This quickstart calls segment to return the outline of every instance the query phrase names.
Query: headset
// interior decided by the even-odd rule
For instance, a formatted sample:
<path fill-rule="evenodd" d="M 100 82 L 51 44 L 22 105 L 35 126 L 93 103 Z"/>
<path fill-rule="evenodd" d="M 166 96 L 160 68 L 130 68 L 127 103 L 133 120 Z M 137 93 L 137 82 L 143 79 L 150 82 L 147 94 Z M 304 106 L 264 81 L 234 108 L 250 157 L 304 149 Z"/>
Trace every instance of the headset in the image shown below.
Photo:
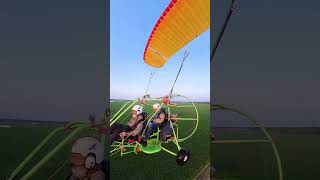
<path fill-rule="evenodd" d="M 94 154 L 92 153 L 90 153 L 86 156 L 84 165 L 86 169 L 94 169 L 96 166 L 96 158 Z"/>

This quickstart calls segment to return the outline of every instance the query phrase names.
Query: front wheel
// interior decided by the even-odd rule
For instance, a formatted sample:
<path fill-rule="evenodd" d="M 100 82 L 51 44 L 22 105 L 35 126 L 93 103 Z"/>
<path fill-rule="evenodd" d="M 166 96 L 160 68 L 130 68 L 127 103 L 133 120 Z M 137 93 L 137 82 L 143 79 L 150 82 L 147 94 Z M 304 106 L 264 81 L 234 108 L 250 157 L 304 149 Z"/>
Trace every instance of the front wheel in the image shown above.
<path fill-rule="evenodd" d="M 180 165 L 185 165 L 190 158 L 190 151 L 189 151 L 185 149 L 181 149 L 177 154 L 176 159 L 177 164 Z"/>

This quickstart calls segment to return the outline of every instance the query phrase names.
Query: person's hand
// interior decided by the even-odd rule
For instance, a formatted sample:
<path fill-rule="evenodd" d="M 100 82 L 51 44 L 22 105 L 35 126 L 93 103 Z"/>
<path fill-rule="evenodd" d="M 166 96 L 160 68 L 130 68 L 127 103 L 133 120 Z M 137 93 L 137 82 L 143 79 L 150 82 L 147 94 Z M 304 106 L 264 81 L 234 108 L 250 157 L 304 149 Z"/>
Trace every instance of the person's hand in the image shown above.
<path fill-rule="evenodd" d="M 177 114 L 170 114 L 170 117 L 173 118 L 177 117 Z"/>
<path fill-rule="evenodd" d="M 126 132 L 122 132 L 119 134 L 122 139 L 124 137 L 128 134 Z"/>
<path fill-rule="evenodd" d="M 177 114 L 171 114 L 171 118 L 170 118 L 173 123 L 177 122 L 177 118 L 176 120 Z"/>

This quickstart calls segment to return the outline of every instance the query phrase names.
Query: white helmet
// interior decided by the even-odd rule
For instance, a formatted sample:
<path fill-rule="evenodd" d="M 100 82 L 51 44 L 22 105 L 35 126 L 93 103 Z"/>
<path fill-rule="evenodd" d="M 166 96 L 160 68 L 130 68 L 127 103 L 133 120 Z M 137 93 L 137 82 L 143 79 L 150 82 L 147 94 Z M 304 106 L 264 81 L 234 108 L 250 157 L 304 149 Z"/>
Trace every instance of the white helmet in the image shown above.
<path fill-rule="evenodd" d="M 134 105 L 136 106 L 133 106 L 132 110 L 136 111 L 138 116 L 140 114 L 144 111 L 143 110 L 142 106 L 138 105 Z"/>
<path fill-rule="evenodd" d="M 84 164 L 87 169 L 91 169 L 95 167 L 96 164 L 99 164 L 103 162 L 104 158 L 104 146 L 96 139 L 92 137 L 84 137 L 79 139 L 73 144 L 72 149 L 72 153 L 76 154 L 80 154 L 85 160 Z"/>
<path fill-rule="evenodd" d="M 154 105 L 153 103 L 153 107 L 152 105 L 153 109 L 157 109 L 157 111 L 160 107 L 160 104 L 159 103 L 155 103 Z"/>

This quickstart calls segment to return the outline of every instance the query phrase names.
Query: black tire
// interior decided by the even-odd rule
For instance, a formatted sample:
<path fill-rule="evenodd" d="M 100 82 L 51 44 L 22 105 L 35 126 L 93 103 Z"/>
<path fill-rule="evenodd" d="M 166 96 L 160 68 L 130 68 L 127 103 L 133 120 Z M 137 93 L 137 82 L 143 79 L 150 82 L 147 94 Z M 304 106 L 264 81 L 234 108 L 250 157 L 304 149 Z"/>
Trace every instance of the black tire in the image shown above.
<path fill-rule="evenodd" d="M 185 149 L 181 149 L 177 154 L 176 159 L 177 164 L 182 166 L 185 165 L 190 158 L 190 151 L 189 151 Z"/>

